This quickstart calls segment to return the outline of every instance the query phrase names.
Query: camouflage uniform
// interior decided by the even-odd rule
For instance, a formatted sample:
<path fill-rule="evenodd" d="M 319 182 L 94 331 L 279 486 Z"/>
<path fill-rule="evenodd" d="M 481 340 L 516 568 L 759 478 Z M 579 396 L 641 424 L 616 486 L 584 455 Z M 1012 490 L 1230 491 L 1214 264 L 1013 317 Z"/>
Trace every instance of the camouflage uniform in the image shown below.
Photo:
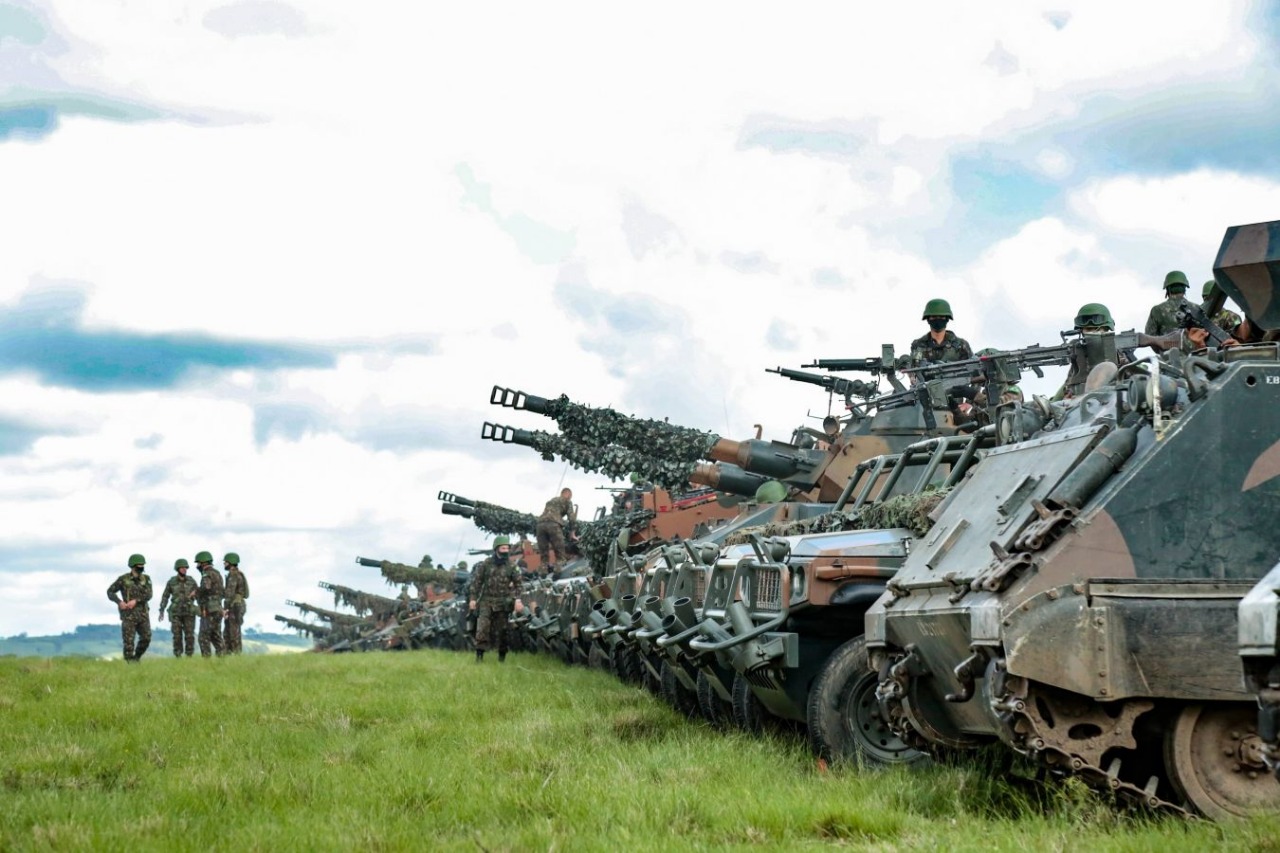
<path fill-rule="evenodd" d="M 229 569 L 226 576 L 224 594 L 223 609 L 226 615 L 224 635 L 224 649 L 226 654 L 239 654 L 242 650 L 242 639 L 241 630 L 246 610 L 246 600 L 249 596 L 249 589 L 246 578 L 237 565 L 233 565 Z"/>
<path fill-rule="evenodd" d="M 1176 293 L 1169 296 L 1151 309 L 1145 328 L 1145 333 L 1154 336 L 1164 335 L 1181 328 L 1177 318 L 1177 309 L 1186 295 L 1182 293 Z"/>
<path fill-rule="evenodd" d="M 152 586 L 150 578 L 144 572 L 137 575 L 130 571 L 117 578 L 107 589 L 107 597 L 118 605 L 124 602 L 133 601 L 137 602 L 133 608 L 120 610 L 123 652 L 125 661 L 138 661 L 149 647 L 151 639 L 151 629 L 148 604 L 152 597 Z M 135 650 L 135 635 L 138 643 Z"/>
<path fill-rule="evenodd" d="M 968 342 L 958 337 L 951 330 L 946 330 L 941 344 L 933 340 L 932 333 L 928 333 L 912 342 L 910 357 L 912 367 L 924 364 L 961 361 L 973 358 L 973 352 Z"/>
<path fill-rule="evenodd" d="M 213 652 L 222 657 L 224 649 L 220 628 L 224 585 L 221 573 L 210 564 L 201 568 L 201 578 L 197 594 L 197 600 L 201 617 L 200 621 L 199 642 L 202 656 L 209 657 Z"/>
<path fill-rule="evenodd" d="M 482 652 L 496 645 L 501 659 L 506 654 L 508 646 L 507 629 L 509 616 L 514 606 L 514 600 L 520 588 L 519 570 L 514 561 L 499 563 L 491 557 L 480 563 L 473 571 L 468 598 L 477 602 L 477 618 L 475 644 L 477 652 Z"/>
<path fill-rule="evenodd" d="M 1230 335 L 1239 326 L 1242 321 L 1241 316 L 1230 310 L 1224 308 L 1211 318 L 1213 323 Z"/>
<path fill-rule="evenodd" d="M 558 496 L 548 501 L 538 519 L 536 534 L 538 549 L 544 567 L 549 565 L 549 552 L 553 550 L 558 560 L 562 566 L 567 561 L 564 528 L 561 522 L 561 518 L 566 518 L 571 526 L 576 519 L 571 499 Z"/>
<path fill-rule="evenodd" d="M 175 574 L 167 583 L 162 595 L 159 606 L 159 612 L 163 613 L 169 604 L 168 614 L 173 636 L 173 652 L 175 657 L 181 657 L 185 651 L 186 656 L 193 656 L 195 647 L 195 621 L 197 607 L 194 600 L 198 589 L 198 582 L 189 575 Z"/>

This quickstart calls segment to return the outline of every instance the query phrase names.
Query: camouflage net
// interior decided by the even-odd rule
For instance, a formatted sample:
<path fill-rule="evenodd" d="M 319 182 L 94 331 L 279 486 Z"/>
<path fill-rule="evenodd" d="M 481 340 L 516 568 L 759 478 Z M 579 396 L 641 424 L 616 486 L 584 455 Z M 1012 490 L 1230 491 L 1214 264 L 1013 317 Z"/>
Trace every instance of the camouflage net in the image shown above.
<path fill-rule="evenodd" d="M 335 605 L 340 604 L 350 607 L 362 616 L 371 616 L 380 621 L 394 615 L 406 606 L 406 601 L 386 597 L 342 586 L 321 582 L 320 586 L 334 594 Z"/>
<path fill-rule="evenodd" d="M 277 615 L 274 619 L 301 633 L 316 639 L 326 638 L 333 630 L 328 626 L 322 625 L 315 623 L 309 623 L 302 621 Z"/>
<path fill-rule="evenodd" d="M 571 402 L 564 394 L 548 402 L 546 412 L 557 424 L 565 437 L 572 442 L 594 448 L 615 445 L 665 461 L 691 463 L 705 458 L 710 449 L 720 437 L 715 434 L 651 419 L 642 419 L 623 415 L 609 408 L 595 409 Z M 624 469 L 622 476 L 630 471 Z"/>
<path fill-rule="evenodd" d="M 294 603 L 294 606 L 304 613 L 311 613 L 331 623 L 332 626 L 351 626 L 364 625 L 373 626 L 374 620 L 364 616 L 343 613 L 329 610 L 304 603 Z"/>
<path fill-rule="evenodd" d="M 389 585 L 413 585 L 419 588 L 433 584 L 450 585 L 453 581 L 453 571 L 434 568 L 430 566 L 416 568 L 408 565 L 386 561 L 381 561 L 380 566 L 381 574 Z"/>
<path fill-rule="evenodd" d="M 833 512 L 802 521 L 775 522 L 742 529 L 728 536 L 725 545 L 746 544 L 753 533 L 765 536 L 793 536 L 815 533 L 898 528 L 909 529 L 915 537 L 922 537 L 931 529 L 933 522 L 929 516 L 951 489 L 935 489 L 918 493 L 899 495 L 885 501 L 865 505 L 856 512 Z"/>
<path fill-rule="evenodd" d="M 528 513 L 522 513 L 492 504 L 477 503 L 471 517 L 477 527 L 495 535 L 506 534 L 523 534 L 529 536 L 536 535 L 537 517 Z"/>
<path fill-rule="evenodd" d="M 601 575 L 605 573 L 611 548 L 623 528 L 643 526 L 655 517 L 655 512 L 646 509 L 623 514 L 609 516 L 599 521 L 579 524 L 579 534 L 578 547 L 583 556 L 587 559 L 595 573 Z"/>
<path fill-rule="evenodd" d="M 674 493 L 686 490 L 696 462 L 702 455 L 695 455 L 691 460 L 685 461 L 663 455 L 647 455 L 648 450 L 663 451 L 661 447 L 648 448 L 645 454 L 614 444 L 597 444 L 576 441 L 567 436 L 538 431 L 529 431 L 530 446 L 549 460 L 557 456 L 579 470 L 589 473 L 599 473 L 616 480 L 627 478 L 632 473 L 637 473 L 646 479 Z"/>

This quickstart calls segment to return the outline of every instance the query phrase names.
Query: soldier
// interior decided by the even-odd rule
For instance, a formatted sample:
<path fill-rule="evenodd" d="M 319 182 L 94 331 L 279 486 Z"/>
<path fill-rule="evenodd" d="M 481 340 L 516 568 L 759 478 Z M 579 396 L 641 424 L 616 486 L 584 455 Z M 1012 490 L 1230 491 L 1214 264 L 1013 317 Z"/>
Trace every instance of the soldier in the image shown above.
<path fill-rule="evenodd" d="M 1183 272 L 1175 270 L 1169 272 L 1164 279 L 1165 300 L 1153 307 L 1150 312 L 1145 328 L 1145 334 L 1155 336 L 1162 336 L 1180 328 L 1177 316 L 1177 310 L 1188 288 L 1188 280 Z"/>
<path fill-rule="evenodd" d="M 222 613 L 225 619 L 224 634 L 224 654 L 240 654 L 242 650 L 242 640 L 241 631 L 246 609 L 246 599 L 250 596 L 247 580 L 239 568 L 240 559 L 237 553 L 229 552 L 224 556 L 224 565 L 227 571 L 223 596 Z"/>
<path fill-rule="evenodd" d="M 194 558 L 201 575 L 196 600 L 199 607 L 200 615 L 199 643 L 202 656 L 207 658 L 214 652 L 218 657 L 223 655 L 224 649 L 221 631 L 221 619 L 224 590 L 222 575 L 213 567 L 211 552 L 201 551 Z"/>
<path fill-rule="evenodd" d="M 550 573 L 554 571 L 558 562 L 562 565 L 566 558 L 565 528 L 572 527 L 576 520 L 576 512 L 571 501 L 572 493 L 570 489 L 564 487 L 558 497 L 550 499 L 538 519 L 536 530 L 537 543 L 544 571 Z M 554 552 L 554 560 L 548 555 Z M 567 519 L 563 526 L 561 518 Z"/>
<path fill-rule="evenodd" d="M 1221 309 L 1210 318 L 1216 325 L 1229 334 L 1234 334 L 1242 321 L 1242 316 L 1226 308 L 1225 302 Z M 1213 289 L 1217 283 L 1213 280 L 1208 280 L 1202 288 L 1202 306 L 1207 306 Z"/>
<path fill-rule="evenodd" d="M 485 651 L 497 645 L 499 662 L 504 662 L 508 648 L 507 626 L 509 616 L 513 609 L 519 613 L 523 605 L 517 598 L 521 583 L 518 569 L 510 559 L 510 539 L 506 536 L 497 536 L 493 543 L 493 556 L 481 562 L 473 571 L 468 591 L 468 609 L 475 612 L 476 620 L 475 636 L 476 662 L 482 662 Z"/>
<path fill-rule="evenodd" d="M 1088 303 L 1081 307 L 1074 321 L 1074 329 L 1084 335 L 1094 335 L 1114 332 L 1114 322 L 1107 306 L 1100 303 Z M 1056 401 L 1073 398 L 1084 386 L 1088 371 L 1097 365 L 1084 366 L 1078 363 L 1072 363 L 1066 381 L 1052 399 Z M 1117 351 L 1116 358 L 1119 367 L 1135 361 L 1135 355 L 1131 348 Z M 1083 369 L 1085 375 L 1080 375 Z"/>
<path fill-rule="evenodd" d="M 128 560 L 129 572 L 118 577 L 107 589 L 107 597 L 117 605 L 121 621 L 123 652 L 124 661 L 132 663 L 138 662 L 149 646 L 151 637 L 148 603 L 152 597 L 151 579 L 144 573 L 145 557 L 140 554 L 132 554 Z M 135 650 L 135 634 L 137 639 L 137 645 Z"/>
<path fill-rule="evenodd" d="M 948 322 L 954 318 L 947 300 L 934 298 L 930 300 L 925 307 L 922 318 L 929 323 L 930 331 L 911 343 L 910 366 L 918 366 L 928 363 L 951 362 L 973 358 L 973 352 L 968 342 L 946 329 Z"/>
<path fill-rule="evenodd" d="M 167 582 L 159 604 L 158 620 L 164 622 L 166 606 L 169 603 L 169 614 L 173 639 L 173 652 L 175 657 L 182 657 L 184 650 L 187 657 L 193 656 L 195 645 L 195 624 L 196 606 L 195 601 L 198 585 L 194 578 L 188 576 L 189 562 L 184 558 L 179 558 L 174 565 L 176 574 Z"/>

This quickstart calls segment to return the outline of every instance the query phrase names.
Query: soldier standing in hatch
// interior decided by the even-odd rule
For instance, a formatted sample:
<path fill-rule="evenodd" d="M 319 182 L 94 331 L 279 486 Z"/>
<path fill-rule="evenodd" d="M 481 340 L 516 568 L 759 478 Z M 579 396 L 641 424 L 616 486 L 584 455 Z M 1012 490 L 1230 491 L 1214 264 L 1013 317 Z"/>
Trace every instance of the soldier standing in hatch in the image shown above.
<path fill-rule="evenodd" d="M 246 599 L 250 596 L 247 581 L 239 566 L 240 559 L 237 553 L 229 552 L 224 557 L 224 564 L 227 570 L 223 599 L 223 614 L 225 618 L 224 637 L 224 650 L 226 654 L 240 654 L 242 650 L 242 637 L 241 633 L 246 607 Z"/>
<path fill-rule="evenodd" d="M 946 329 L 948 322 L 954 318 L 947 300 L 934 298 L 928 301 L 923 312 L 922 319 L 928 322 L 929 332 L 912 342 L 910 356 L 911 366 L 915 367 L 929 363 L 952 362 L 973 358 L 973 352 L 968 342 Z"/>
<path fill-rule="evenodd" d="M 128 559 L 129 572 L 118 577 L 107 589 L 107 597 L 117 605 L 121 621 L 123 656 L 126 662 L 137 663 L 150 645 L 151 636 L 148 603 L 152 596 L 151 579 L 144 573 L 145 557 L 140 554 L 133 554 Z M 135 635 L 137 639 L 137 645 L 135 650 Z"/>
<path fill-rule="evenodd" d="M 199 643 L 202 656 L 207 658 L 214 652 L 218 657 L 223 655 L 224 649 L 221 631 L 221 622 L 224 587 L 222 576 L 213 566 L 211 552 L 201 550 L 194 559 L 201 574 L 196 600 L 199 607 L 200 616 Z"/>
<path fill-rule="evenodd" d="M 519 571 L 510 559 L 509 536 L 499 536 L 494 539 L 493 555 L 480 563 L 473 571 L 468 591 L 468 610 L 476 612 L 475 646 L 477 663 L 482 662 L 485 652 L 496 645 L 500 662 L 504 662 L 508 648 L 508 618 L 514 607 L 517 613 L 523 608 L 517 597 L 521 584 Z"/>
<path fill-rule="evenodd" d="M 562 566 L 566 560 L 566 550 L 565 529 L 572 526 L 576 520 L 576 512 L 571 501 L 572 493 L 570 489 L 564 487 L 559 496 L 548 501 L 539 517 L 536 529 L 537 543 L 544 571 L 550 575 L 558 565 Z M 548 555 L 554 552 L 554 560 Z M 565 519 L 563 526 L 561 518 Z"/>
<path fill-rule="evenodd" d="M 1177 316 L 1177 310 L 1183 299 L 1188 288 L 1188 280 L 1183 272 L 1175 270 L 1169 272 L 1164 279 L 1164 289 L 1166 298 L 1151 309 L 1145 328 L 1145 334 L 1155 336 L 1162 336 L 1181 328 Z"/>
<path fill-rule="evenodd" d="M 173 639 L 173 652 L 175 657 L 181 657 L 185 651 L 186 656 L 193 657 L 195 646 L 195 619 L 197 607 L 195 601 L 198 585 L 194 578 L 188 576 L 189 562 L 184 558 L 179 558 L 175 563 L 174 567 L 176 574 L 168 581 L 160 599 L 158 620 L 164 622 L 166 605 L 169 605 L 169 615 Z"/>

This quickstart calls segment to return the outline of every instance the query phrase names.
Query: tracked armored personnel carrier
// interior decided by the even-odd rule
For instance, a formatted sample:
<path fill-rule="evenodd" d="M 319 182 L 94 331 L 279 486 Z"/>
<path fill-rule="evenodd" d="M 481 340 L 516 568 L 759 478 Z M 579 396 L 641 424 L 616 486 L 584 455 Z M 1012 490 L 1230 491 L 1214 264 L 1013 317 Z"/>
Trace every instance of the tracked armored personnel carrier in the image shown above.
<path fill-rule="evenodd" d="M 1036 760 L 1053 774 L 1074 774 L 1098 788 L 1147 806 L 1220 817 L 1280 806 L 1280 786 L 1266 765 L 1266 743 L 1258 724 L 1257 694 L 1241 680 L 1237 611 L 1242 599 L 1280 559 L 1280 345 L 1264 343 L 1181 357 L 1178 352 L 1091 374 L 1084 393 L 1029 439 L 993 449 L 935 512 L 936 524 L 910 555 L 867 616 L 867 635 L 881 712 L 899 738 L 922 749 L 966 750 L 997 741 Z M 1280 222 L 1229 229 L 1214 270 L 1218 283 L 1261 328 L 1280 328 Z"/>

